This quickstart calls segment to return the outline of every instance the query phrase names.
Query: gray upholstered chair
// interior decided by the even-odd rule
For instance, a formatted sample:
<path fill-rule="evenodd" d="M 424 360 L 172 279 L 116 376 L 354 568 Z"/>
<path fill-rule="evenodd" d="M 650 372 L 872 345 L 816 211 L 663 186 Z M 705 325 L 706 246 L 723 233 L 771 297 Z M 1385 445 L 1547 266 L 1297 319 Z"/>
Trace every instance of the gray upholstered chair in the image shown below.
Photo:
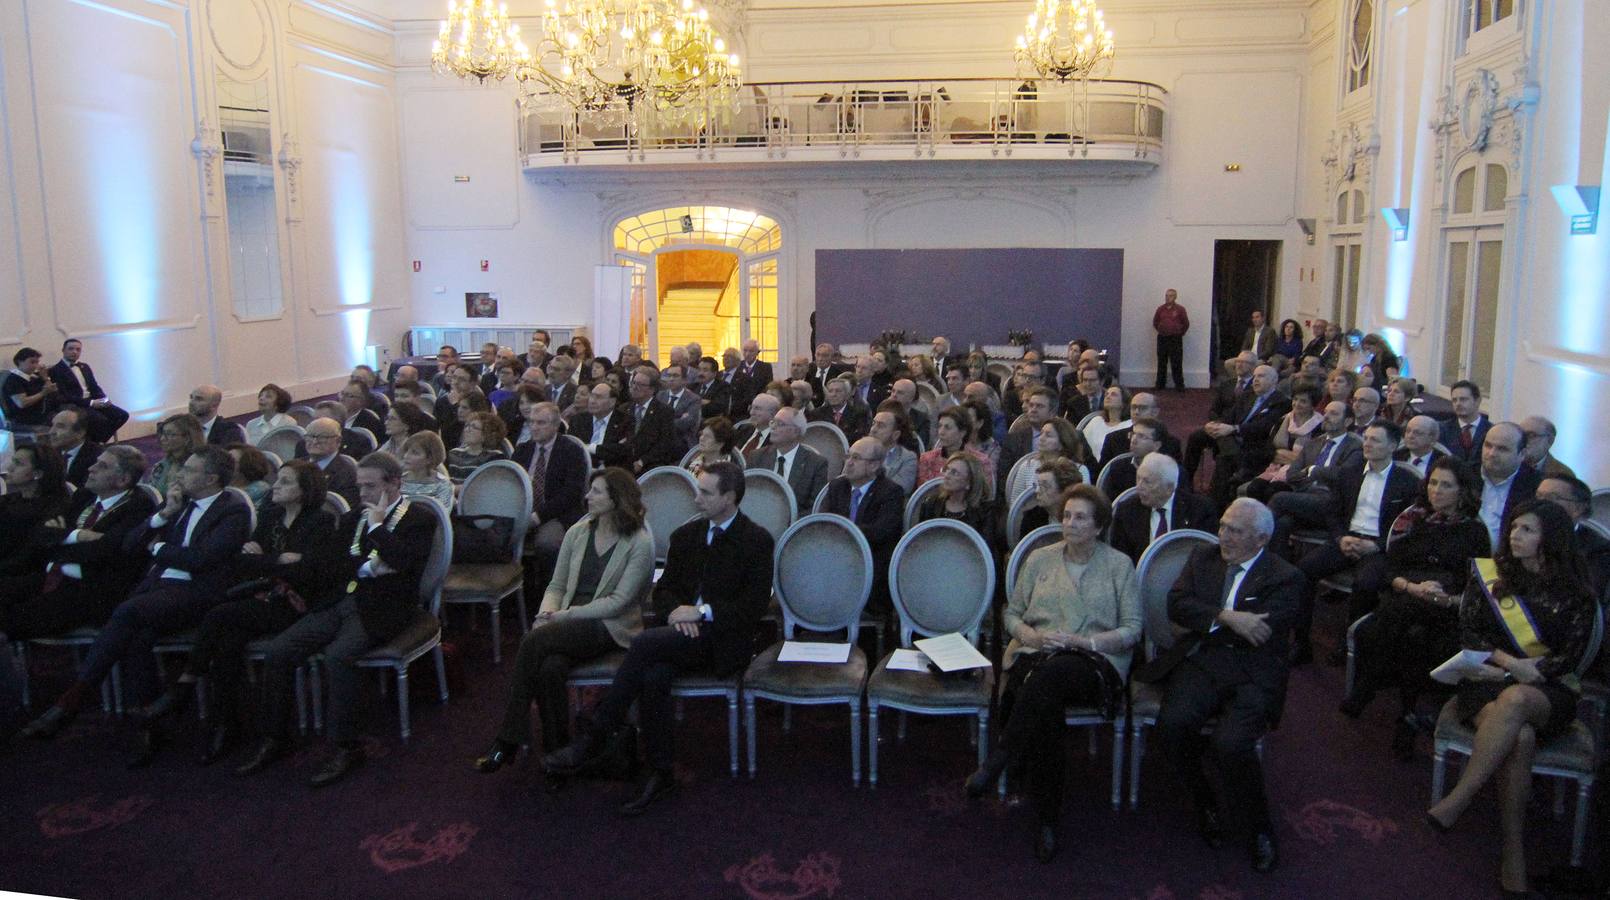
<path fill-rule="evenodd" d="M 1145 659 L 1174 644 L 1174 627 L 1168 615 L 1168 596 L 1192 553 L 1201 545 L 1218 546 L 1218 536 L 1194 529 L 1179 529 L 1168 533 L 1152 542 L 1139 560 L 1137 571 L 1144 621 Z M 1141 761 L 1144 751 L 1144 728 L 1156 724 L 1163 696 L 1163 686 L 1132 681 L 1130 685 L 1129 725 L 1131 737 L 1129 750 L 1130 768 L 1130 805 L 1132 810 L 1138 806 Z M 1139 666 L 1143 659 L 1137 658 L 1133 664 Z"/>
<path fill-rule="evenodd" d="M 1565 733 L 1537 747 L 1531 769 L 1533 774 L 1573 780 L 1578 785 L 1571 854 L 1571 866 L 1582 866 L 1592 790 L 1602 748 L 1594 732 L 1580 716 Z M 1459 719 L 1456 698 L 1451 698 L 1442 709 L 1434 729 L 1431 803 L 1436 804 L 1443 797 L 1448 753 L 1455 753 L 1470 757 L 1476 731 Z M 1575 672 L 1581 678 L 1597 658 L 1604 628 L 1603 606 L 1595 603 L 1595 619 L 1590 642 Z M 1592 705 L 1592 700 L 1581 703 L 1583 710 Z M 1564 812 L 1558 802 L 1557 811 Z M 1594 709 L 1594 716 L 1603 711 Z"/>
<path fill-rule="evenodd" d="M 680 467 L 660 466 L 649 470 L 638 478 L 647 522 L 655 539 L 655 558 L 657 563 L 663 566 L 668 552 L 670 537 L 674 530 L 699 514 L 694 502 L 697 490 L 697 481 L 690 472 Z"/>
<path fill-rule="evenodd" d="M 532 487 L 526 470 L 510 460 L 496 460 L 477 467 L 463 483 L 459 491 L 458 511 L 461 515 L 506 517 L 513 522 L 505 560 L 488 563 L 455 563 L 450 568 L 441 592 L 443 603 L 485 605 L 490 609 L 492 656 L 495 664 L 501 662 L 501 602 L 511 595 L 515 597 L 521 632 L 529 626 L 524 593 L 524 571 L 520 556 L 529 524 L 532 505 Z"/>
<path fill-rule="evenodd" d="M 784 640 L 792 640 L 799 630 L 820 634 L 845 633 L 850 641 L 855 635 L 874 580 L 871 548 L 856 526 L 845 518 L 828 514 L 816 514 L 802 518 L 789 527 L 775 546 L 774 591 L 782 613 Z M 743 678 L 743 700 L 748 742 L 748 768 L 751 779 L 756 774 L 756 699 L 766 699 L 792 705 L 846 704 L 851 712 L 852 779 L 856 785 L 860 782 L 862 692 L 868 671 L 866 655 L 853 644 L 845 664 L 784 663 L 777 660 L 784 643 L 778 641 L 752 661 Z"/>
<path fill-rule="evenodd" d="M 1603 487 L 1592 491 L 1589 519 L 1610 529 L 1610 487 Z"/>
<path fill-rule="evenodd" d="M 988 612 L 995 592 L 995 570 L 992 552 L 974 528 L 952 519 L 935 519 L 920 524 L 906 533 L 896 547 L 891 558 L 889 580 L 891 597 L 900 619 L 900 647 L 911 647 L 914 639 L 959 633 L 977 645 L 981 621 Z M 869 784 L 876 787 L 878 774 L 879 709 L 885 705 L 903 712 L 912 712 L 933 715 L 970 715 L 974 717 L 980 765 L 988 750 L 988 722 L 995 685 L 994 667 L 937 676 L 931 673 L 887 669 L 892 654 L 879 662 L 867 684 Z"/>
<path fill-rule="evenodd" d="M 329 491 L 325 496 L 324 508 L 334 515 L 338 521 L 350 512 L 350 506 L 343 496 Z"/>
<path fill-rule="evenodd" d="M 910 532 L 918 523 L 918 517 L 922 504 L 932 495 L 943 487 L 943 479 L 932 479 L 916 487 L 906 504 L 904 511 L 904 530 Z"/>
<path fill-rule="evenodd" d="M 816 451 L 826 459 L 828 464 L 828 480 L 835 478 L 841 474 L 849 449 L 848 440 L 840 428 L 831 421 L 807 422 L 802 434 L 802 443 Z"/>
<path fill-rule="evenodd" d="M 1375 613 L 1371 611 L 1364 614 L 1350 624 L 1345 633 L 1346 661 L 1343 696 L 1351 695 L 1356 676 L 1356 634 L 1361 625 L 1374 617 Z M 1387 536 L 1386 549 L 1390 550 L 1393 542 L 1397 536 L 1398 524 L 1410 510 L 1406 509 L 1394 521 L 1392 528 Z M 1349 593 L 1351 589 L 1351 578 L 1349 573 L 1347 584 Z M 1326 585 L 1328 579 L 1320 582 L 1321 586 Z"/>
<path fill-rule="evenodd" d="M 295 459 L 297 447 L 303 442 L 304 428 L 298 425 L 287 425 L 269 431 L 257 444 L 258 449 L 276 454 L 281 460 Z"/>
<path fill-rule="evenodd" d="M 1134 454 L 1128 452 L 1124 452 L 1116 455 L 1103 466 L 1095 481 L 1095 485 L 1106 496 L 1110 496 L 1108 485 L 1111 479 L 1112 465 L 1120 460 L 1131 460 Z M 1100 448 L 1095 448 L 1099 454 Z"/>
<path fill-rule="evenodd" d="M 774 541 L 779 540 L 794 522 L 798 509 L 792 488 L 783 477 L 768 469 L 749 469 L 744 472 L 745 492 L 739 507 L 744 514 L 771 533 Z"/>
<path fill-rule="evenodd" d="M 1029 491 L 1018 496 L 1011 504 L 1007 512 L 1004 529 L 1007 547 L 1015 547 L 1023 536 L 1023 520 L 1029 510 L 1034 508 L 1037 504 L 1037 494 L 1033 491 Z"/>
<path fill-rule="evenodd" d="M 319 418 L 317 412 L 311 406 L 303 405 L 291 406 L 286 413 L 294 420 L 299 427 L 304 428 L 316 418 Z"/>

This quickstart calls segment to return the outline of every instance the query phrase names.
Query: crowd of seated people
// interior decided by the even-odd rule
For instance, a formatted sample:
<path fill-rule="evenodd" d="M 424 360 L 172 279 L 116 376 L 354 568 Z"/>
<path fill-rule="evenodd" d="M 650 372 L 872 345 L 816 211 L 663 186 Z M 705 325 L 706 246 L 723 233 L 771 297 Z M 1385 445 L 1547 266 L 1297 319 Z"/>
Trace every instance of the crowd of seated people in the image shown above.
<path fill-rule="evenodd" d="M 1440 702 L 1452 696 L 1481 748 L 1455 790 L 1427 815 L 1434 827 L 1451 826 L 1489 776 L 1499 774 L 1506 837 L 1501 868 L 1508 889 L 1527 883 L 1518 841 L 1532 755 L 1571 721 L 1585 625 L 1610 578 L 1610 544 L 1589 524 L 1590 492 L 1552 452 L 1557 429 L 1542 417 L 1494 423 L 1480 411 L 1480 387 L 1458 382 L 1444 423 L 1417 411 L 1418 387 L 1376 335 L 1354 340 L 1318 321 L 1310 342 L 1290 319 L 1277 330 L 1257 322 L 1212 389 L 1209 418 L 1182 443 L 1167 431 L 1153 393 L 1128 394 L 1096 351 L 1078 344 L 1058 372 L 1029 352 L 1004 386 L 978 354 L 954 354 L 944 338 L 911 360 L 882 345 L 850 361 L 823 343 L 778 380 L 752 340 L 712 358 L 695 346 L 672 348 L 663 369 L 630 344 L 611 363 L 581 338 L 552 352 L 544 334 L 521 355 L 489 345 L 474 364 L 443 346 L 432 380 L 402 366 L 387 392 L 362 370 L 306 425 L 296 459 L 277 466 L 249 443 L 286 424 L 289 395 L 267 384 L 245 432 L 218 416 L 218 389 L 198 386 L 185 412 L 160 422 L 161 459 L 151 468 L 95 443 L 85 406 L 65 406 L 11 463 L 0 515 L 48 538 L 8 552 L 0 576 L 0 626 L 23 639 L 85 624 L 102 629 L 76 680 L 27 730 L 47 738 L 69 722 L 116 662 L 144 725 L 135 763 L 150 762 L 203 677 L 215 683 L 203 760 L 223 759 L 242 743 L 242 648 L 271 636 L 259 749 L 241 770 L 254 773 L 287 752 L 289 675 L 311 652 L 332 658 L 330 736 L 337 749 L 314 783 L 339 780 L 364 761 L 356 733 L 356 656 L 404 628 L 430 524 L 406 504 L 426 497 L 449 511 L 462 484 L 487 463 L 510 458 L 532 484 L 527 584 L 544 598 L 518 654 L 502 725 L 475 767 L 496 772 L 531 738 L 530 703 L 538 704 L 544 776 L 555 785 L 596 763 L 636 702 L 650 773 L 623 812 L 637 813 L 676 790 L 669 679 L 690 670 L 729 675 L 748 664 L 770 582 L 772 536 L 739 512 L 746 469 L 773 472 L 791 488 L 800 517 L 816 509 L 854 522 L 875 562 L 868 616 L 892 625 L 888 569 L 916 491 L 938 481 L 908 520 L 957 519 L 1005 561 L 1007 512 L 1025 494 L 1017 534 L 1057 523 L 1062 540 L 1024 558 L 1016 591 L 997 605 L 993 639 L 1004 653 L 1001 740 L 965 787 L 980 794 L 1008 767 L 1023 775 L 1036 817 L 1035 855 L 1054 857 L 1062 799 L 1061 709 L 1074 702 L 1119 714 L 1130 673 L 1162 688 L 1159 740 L 1210 844 L 1238 828 L 1257 871 L 1274 869 L 1279 857 L 1256 745 L 1280 718 L 1288 668 L 1312 661 L 1319 598 L 1345 579 L 1359 673 L 1341 708 L 1355 718 L 1385 689 L 1399 694 L 1393 755 L 1411 759 Z M 1220 545 L 1195 552 L 1168 602 L 1184 650 L 1148 661 L 1140 656 L 1135 567 L 1157 539 L 1184 529 L 1217 532 Z M 678 464 L 694 474 L 700 517 L 672 534 L 666 572 L 656 583 L 638 476 Z M 574 665 L 620 649 L 626 660 L 583 733 L 572 734 L 564 680 Z M 147 665 L 154 636 L 199 626 L 194 652 L 164 693 Z M 7 377 L 7 414 L 26 422 L 48 396 L 33 356 Z M 1493 650 L 1489 671 L 1448 690 L 1426 673 L 1460 648 Z M 1530 639 L 1489 611 L 1493 597 L 1536 611 Z M 818 427 L 839 432 L 846 452 L 839 470 L 806 439 Z M 258 509 L 257 531 L 246 534 L 230 484 L 243 489 Z M 1203 758 L 1211 755 L 1226 788 L 1222 804 L 1206 786 Z M 341 495 L 353 511 L 337 527 L 324 496 Z M 87 596 L 90 582 L 115 587 L 118 603 Z M 95 553 L 99 539 L 114 539 L 127 555 Z M 122 533 L 96 531 L 117 512 Z M 637 600 L 652 590 L 648 623 Z M 159 509 L 133 485 L 154 487 Z"/>

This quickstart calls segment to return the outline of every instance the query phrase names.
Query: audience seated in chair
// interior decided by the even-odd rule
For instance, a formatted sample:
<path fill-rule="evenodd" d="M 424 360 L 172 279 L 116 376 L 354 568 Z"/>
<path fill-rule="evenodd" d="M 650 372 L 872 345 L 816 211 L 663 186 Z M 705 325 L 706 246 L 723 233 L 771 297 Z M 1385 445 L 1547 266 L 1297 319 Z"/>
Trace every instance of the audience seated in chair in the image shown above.
<path fill-rule="evenodd" d="M 936 416 L 935 435 L 935 446 L 924 453 L 918 459 L 916 482 L 919 486 L 942 475 L 945 460 L 957 453 L 970 453 L 978 459 L 992 482 L 996 480 L 995 473 L 987 457 L 982 452 L 967 447 L 966 443 L 975 430 L 974 414 L 966 405 L 943 410 Z"/>
<path fill-rule="evenodd" d="M 882 473 L 884 454 L 881 444 L 870 436 L 853 443 L 846 458 L 843 474 L 830 481 L 821 511 L 846 517 L 858 526 L 871 548 L 874 562 L 874 582 L 867 609 L 873 614 L 886 617 L 892 609 L 888 592 L 887 570 L 895 546 L 903 533 L 905 493 Z"/>
<path fill-rule="evenodd" d="M 688 386 L 688 366 L 679 364 L 665 366 L 659 374 L 662 387 L 656 398 L 672 411 L 674 429 L 683 451 L 697 443 L 700 426 L 704 420 L 702 398 Z"/>
<path fill-rule="evenodd" d="M 582 770 L 598 753 L 611 735 L 624 725 L 631 706 L 636 703 L 649 774 L 637 795 L 621 807 L 622 814 L 635 815 L 676 790 L 674 726 L 671 695 L 672 681 L 680 673 L 706 672 L 722 678 L 741 672 L 754 655 L 755 632 L 768 604 L 773 582 L 773 539 L 769 533 L 738 510 L 744 491 L 743 473 L 735 464 L 714 462 L 699 475 L 695 502 L 702 515 L 671 534 L 666 568 L 653 589 L 653 607 L 667 625 L 646 630 L 632 640 L 625 659 L 593 715 L 592 727 L 570 744 L 544 757 L 546 771 L 562 776 Z"/>
<path fill-rule="evenodd" d="M 296 420 L 287 414 L 293 399 L 288 391 L 275 384 L 270 383 L 261 388 L 257 395 L 258 411 L 259 415 L 248 422 L 245 427 L 246 442 L 254 446 L 260 443 L 268 433 L 278 428 L 296 425 Z"/>
<path fill-rule="evenodd" d="M 88 414 L 84 408 L 75 406 L 65 406 L 52 417 L 49 430 L 45 435 L 45 440 L 60 453 L 64 467 L 66 481 L 76 486 L 83 486 L 89 468 L 102 451 L 102 445 L 88 439 Z"/>
<path fill-rule="evenodd" d="M 47 377 L 42 367 L 42 354 L 33 348 L 23 347 L 13 355 L 14 368 L 6 374 L 0 387 L 0 404 L 4 404 L 4 420 L 10 430 L 25 432 L 42 432 L 47 428 L 51 415 L 60 395 L 60 387 Z"/>
<path fill-rule="evenodd" d="M 1185 471 L 1187 484 L 1193 484 L 1197 463 L 1204 451 L 1213 451 L 1216 460 L 1212 496 L 1222 508 L 1232 496 L 1236 486 L 1262 472 L 1275 455 L 1271 440 L 1282 418 L 1290 410 L 1291 402 L 1276 391 L 1278 376 L 1273 367 L 1262 365 L 1254 369 L 1250 387 L 1239 395 L 1229 413 L 1221 420 L 1211 421 L 1192 434 L 1186 445 Z"/>
<path fill-rule="evenodd" d="M 919 522 L 937 518 L 955 519 L 971 527 L 983 540 L 987 547 L 996 547 L 994 508 L 986 501 L 989 482 L 983 466 L 975 456 L 965 452 L 952 455 L 945 463 L 940 479 L 943 484 L 922 502 L 916 515 Z"/>
<path fill-rule="evenodd" d="M 292 460 L 279 469 L 271 494 L 258 519 L 257 528 L 231 564 L 238 581 L 226 592 L 224 601 L 211 608 L 203 618 L 183 672 L 161 697 L 135 714 L 152 734 L 146 742 L 154 747 L 162 745 L 169 721 L 187 709 L 193 700 L 199 678 L 208 678 L 208 733 L 199 758 L 204 766 L 225 758 L 237 747 L 241 733 L 240 694 L 245 686 L 245 652 L 250 641 L 282 632 L 310 610 L 324 608 L 336 599 L 340 585 L 329 575 L 343 553 L 334 514 L 325 508 L 326 482 L 323 472 L 307 460 Z"/>
<path fill-rule="evenodd" d="M 1029 553 L 1008 600 L 1003 619 L 1010 640 L 1002 662 L 1007 674 L 1001 701 L 1003 726 L 1000 743 L 965 784 L 969 796 L 981 797 L 1013 762 L 1023 762 L 1038 824 L 1034 849 L 1038 861 L 1049 862 L 1057 851 L 1057 828 L 1063 803 L 1066 763 L 1063 739 L 1067 706 L 1094 706 L 1114 721 L 1122 713 L 1125 681 L 1135 645 L 1140 642 L 1143 620 L 1134 566 L 1123 554 L 1102 543 L 1100 537 L 1110 521 L 1111 508 L 1100 492 L 1091 485 L 1075 485 L 1062 494 L 1060 516 L 1063 540 Z"/>
<path fill-rule="evenodd" d="M 748 457 L 747 468 L 771 471 L 783 477 L 792 489 L 796 502 L 798 516 L 808 515 L 816 495 L 828 484 L 828 461 L 813 449 L 801 443 L 805 424 L 805 413 L 796 408 L 788 407 L 779 410 L 771 420 L 770 437 L 767 445 Z"/>
<path fill-rule="evenodd" d="M 1137 563 L 1151 542 L 1172 530 L 1193 529 L 1211 532 L 1216 528 L 1217 517 L 1211 502 L 1191 491 L 1188 485 L 1180 484 L 1179 463 L 1159 451 L 1145 456 L 1137 473 L 1135 494 L 1113 510 L 1110 545 Z"/>
<path fill-rule="evenodd" d="M 625 445 L 626 457 L 620 461 L 599 456 L 601 464 L 620 465 L 637 475 L 659 466 L 676 466 L 687 448 L 677 433 L 675 414 L 669 406 L 657 398 L 661 384 L 659 372 L 647 364 L 636 368 L 630 375 L 628 400 L 622 407 L 622 414 L 630 427 L 630 439 Z"/>
<path fill-rule="evenodd" d="M 1403 444 L 1394 455 L 1394 460 L 1405 464 L 1423 478 L 1427 476 L 1434 463 L 1448 454 L 1438 448 L 1439 426 L 1435 419 L 1425 415 L 1415 415 L 1404 424 L 1404 437 Z"/>
<path fill-rule="evenodd" d="M 143 482 L 152 486 L 159 495 L 165 496 L 171 479 L 193 452 L 206 445 L 205 437 L 196 418 L 188 413 L 180 413 L 161 420 L 157 428 L 157 437 L 162 457 L 146 471 Z"/>
<path fill-rule="evenodd" d="M 1510 521 L 1513 511 L 1526 501 L 1532 499 L 1541 480 L 1539 474 L 1524 464 L 1525 432 L 1514 422 L 1502 422 L 1491 425 L 1482 441 L 1480 457 L 1480 472 L 1482 481 L 1480 517 L 1489 531 L 1491 545 L 1498 546 L 1502 523 Z"/>
<path fill-rule="evenodd" d="M 735 430 L 730 420 L 724 416 L 713 416 L 703 421 L 698 441 L 687 459 L 686 468 L 696 476 L 707 466 L 718 461 L 733 462 L 741 467 L 745 465 L 742 455 L 736 452 L 734 444 Z"/>
<path fill-rule="evenodd" d="M 1439 442 L 1455 457 L 1472 464 L 1480 463 L 1486 434 L 1493 426 L 1491 420 L 1480 410 L 1482 395 L 1480 387 L 1470 380 L 1462 380 L 1454 383 L 1450 390 L 1450 400 L 1454 414 L 1453 418 L 1442 422 Z"/>
<path fill-rule="evenodd" d="M 884 474 L 898 485 L 909 495 L 917 485 L 919 462 L 918 454 L 907 445 L 912 435 L 913 423 L 908 417 L 906 408 L 895 397 L 882 403 L 872 420 L 870 434 L 885 449 Z"/>
<path fill-rule="evenodd" d="M 262 451 L 249 444 L 237 443 L 224 448 L 235 462 L 235 470 L 229 486 L 240 488 L 255 507 L 261 508 L 270 495 L 275 474 L 274 464 Z"/>
<path fill-rule="evenodd" d="M 611 467 L 593 475 L 585 498 L 587 515 L 566 530 L 554 571 L 531 629 L 521 641 L 502 724 L 489 749 L 474 764 L 483 773 L 495 772 L 511 759 L 520 746 L 530 744 L 531 703 L 537 702 L 541 725 L 540 736 L 543 753 L 553 753 L 571 742 L 567 678 L 573 666 L 628 647 L 643 630 L 642 607 L 654 568 L 654 540 L 644 525 L 645 512 L 638 483 L 625 469 Z"/>
<path fill-rule="evenodd" d="M 274 638 L 266 649 L 263 708 L 260 726 L 265 737 L 251 760 L 236 771 L 243 776 L 256 773 L 286 754 L 290 748 L 290 716 L 293 671 L 314 654 L 322 654 L 321 668 L 330 691 L 325 720 L 327 735 L 337 750 L 309 782 L 317 788 L 344 778 L 366 760 L 358 733 L 357 708 L 363 683 L 357 662 L 366 652 L 403 634 L 420 615 L 419 583 L 430 552 L 437 521 L 429 509 L 416 507 L 402 493 L 402 468 L 394 457 L 376 451 L 358 462 L 357 477 L 361 503 L 341 519 L 337 529 L 338 555 L 326 577 L 338 587 L 331 596 Z"/>
<path fill-rule="evenodd" d="M 1014 465 L 1015 475 L 1009 473 L 1010 483 L 1004 485 L 1003 501 L 1009 503 L 1025 492 L 1033 489 L 1037 472 L 1053 460 L 1068 459 L 1080 470 L 1080 482 L 1091 482 L 1090 467 L 1086 465 L 1085 442 L 1073 424 L 1062 418 L 1049 418 L 1038 430 L 1032 452 L 1025 455 Z"/>
<path fill-rule="evenodd" d="M 843 432 L 847 441 L 852 443 L 870 432 L 871 412 L 862 402 L 852 396 L 853 382 L 847 377 L 837 377 L 829 380 L 825 389 L 824 403 L 807 414 L 808 421 L 830 421 Z"/>
<path fill-rule="evenodd" d="M 599 381 L 592 386 L 587 395 L 587 411 L 573 416 L 568 422 L 568 433 L 580 439 L 586 446 L 593 460 L 600 465 L 624 465 L 630 457 L 630 443 L 634 424 L 629 413 L 623 412 L 618 404 L 619 390 L 609 381 Z"/>
<path fill-rule="evenodd" d="M 1004 481 L 1017 461 L 1033 452 L 1045 424 L 1055 416 L 1057 400 L 1055 393 L 1050 388 L 1039 386 L 1031 389 L 1022 399 L 1023 406 L 1022 421 L 1013 421 L 1002 444 L 998 464 L 999 468 L 994 473 L 1004 496 L 1007 486 Z M 1087 448 L 1076 449 L 1071 445 L 1065 449 L 1070 456 L 1078 456 L 1074 461 L 1082 463 L 1091 458 Z"/>
<path fill-rule="evenodd" d="M 460 445 L 448 451 L 446 462 L 450 479 L 456 484 L 462 483 L 475 469 L 489 462 L 508 458 L 503 449 L 505 433 L 503 420 L 493 413 L 480 411 L 464 419 L 461 432 Z"/>
<path fill-rule="evenodd" d="M 393 403 L 384 420 L 387 439 L 378 449 L 401 459 L 403 445 L 407 438 L 422 431 L 432 430 L 433 420 L 417 406 L 412 403 L 400 400 Z"/>
<path fill-rule="evenodd" d="M 404 440 L 399 461 L 403 471 L 401 490 L 406 497 L 432 499 L 445 509 L 452 510 L 455 496 L 455 485 L 445 470 L 446 452 L 438 435 L 427 431 L 415 434 Z"/>
<path fill-rule="evenodd" d="M 533 506 L 527 540 L 534 553 L 533 584 L 540 586 L 547 584 L 566 534 L 586 512 L 583 494 L 591 465 L 586 452 L 573 441 L 560 438 L 560 410 L 556 404 L 522 396 L 521 408 L 526 420 L 529 439 L 516 447 L 512 460 L 531 476 Z"/>
<path fill-rule="evenodd" d="M 196 418 L 200 426 L 204 441 L 208 445 L 222 447 L 234 443 L 246 442 L 244 429 L 239 425 L 228 421 L 221 417 L 218 411 L 223 398 L 222 390 L 212 385 L 201 385 L 192 390 L 188 399 L 188 412 Z"/>
<path fill-rule="evenodd" d="M 58 528 L 64 524 L 63 515 L 69 511 L 70 499 L 62 455 L 48 444 L 32 444 L 16 448 L 7 464 L 4 474 L 5 493 L 0 494 L 0 534 L 6 537 L 0 547 L 0 577 L 30 574 L 40 568 L 43 548 L 33 540 L 41 528 Z"/>
<path fill-rule="evenodd" d="M 1610 541 L 1600 532 L 1584 524 L 1591 512 L 1592 492 L 1585 483 L 1573 477 L 1561 476 L 1545 476 L 1536 491 L 1535 499 L 1554 502 L 1567 512 L 1573 521 L 1575 539 L 1579 558 L 1595 597 L 1604 598 L 1610 585 Z"/>
<path fill-rule="evenodd" d="M 59 403 L 76 407 L 85 411 L 88 419 L 86 426 L 89 440 L 100 443 L 113 439 L 129 417 L 129 413 L 111 402 L 98 382 L 90 366 L 81 361 L 82 342 L 75 338 L 69 338 L 62 344 L 62 359 L 49 368 L 49 377 L 58 389 L 56 398 Z"/>
<path fill-rule="evenodd" d="M 1147 417 L 1136 417 L 1125 434 L 1127 449 L 1103 465 L 1098 480 L 1105 493 L 1114 501 L 1125 490 L 1136 485 L 1138 467 L 1149 454 L 1160 452 L 1178 461 L 1179 442 L 1159 419 Z"/>
<path fill-rule="evenodd" d="M 343 432 L 338 420 L 325 415 L 309 423 L 302 438 L 307 458 L 323 471 L 326 477 L 328 492 L 338 494 L 354 508 L 358 504 L 357 473 L 353 457 L 343 452 Z"/>
<path fill-rule="evenodd" d="M 25 729 L 25 735 L 42 738 L 52 737 L 77 715 L 115 665 L 121 664 L 125 695 L 134 703 L 149 703 L 158 692 L 153 647 L 156 638 L 196 626 L 208 610 L 222 601 L 231 581 L 233 560 L 250 535 L 251 508 L 239 495 L 226 489 L 234 470 L 233 459 L 220 447 L 203 447 L 188 457 L 168 489 L 162 509 L 126 535 L 123 553 L 149 555 L 152 565 L 128 598 L 118 605 L 96 639 L 70 688 L 41 716 Z M 148 764 L 156 748 L 149 733 L 130 762 L 133 767 Z"/>
<path fill-rule="evenodd" d="M 1288 556 L 1287 540 L 1294 530 L 1324 527 L 1341 471 L 1362 465 L 1362 439 L 1348 429 L 1347 406 L 1340 401 L 1333 401 L 1325 406 L 1321 429 L 1290 464 L 1281 478 L 1256 479 L 1248 484 L 1247 496 L 1257 499 L 1265 498 L 1276 518 L 1276 530 L 1270 549 L 1282 556 Z"/>

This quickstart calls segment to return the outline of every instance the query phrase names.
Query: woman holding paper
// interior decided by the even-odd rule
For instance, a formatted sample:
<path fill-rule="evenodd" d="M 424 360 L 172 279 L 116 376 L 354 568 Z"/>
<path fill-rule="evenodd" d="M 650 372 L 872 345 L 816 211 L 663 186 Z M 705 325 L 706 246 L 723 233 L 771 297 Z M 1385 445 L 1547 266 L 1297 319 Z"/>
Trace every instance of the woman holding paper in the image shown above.
<path fill-rule="evenodd" d="M 1566 730 L 1574 720 L 1580 687 L 1575 672 L 1588 649 L 1597 604 L 1582 586 L 1588 583 L 1578 566 L 1572 520 L 1554 503 L 1531 501 L 1514 510 L 1494 559 L 1477 559 L 1460 611 L 1463 647 L 1491 654 L 1483 668 L 1460 682 L 1456 699 L 1458 717 L 1476 728 L 1472 755 L 1454 789 L 1426 813 L 1428 825 L 1440 833 L 1451 828 L 1489 779 L 1498 774 L 1503 845 L 1500 884 L 1505 893 L 1527 891 L 1524 845 L 1524 822 L 1531 782 L 1531 765 L 1538 746 Z"/>
<path fill-rule="evenodd" d="M 1421 693 L 1431 686 L 1428 672 L 1459 650 L 1458 604 L 1464 593 L 1472 559 L 1489 555 L 1489 537 L 1478 515 L 1480 506 L 1480 475 L 1451 456 L 1444 456 L 1431 466 L 1418 501 L 1395 523 L 1386 551 L 1386 579 L 1390 590 L 1372 616 L 1362 621 L 1355 632 L 1357 676 L 1351 694 L 1342 702 L 1341 711 L 1352 718 L 1359 717 L 1378 691 L 1396 686 L 1400 694 L 1401 714 L 1392 743 L 1393 754 L 1402 760 L 1412 758 L 1416 733 L 1413 717 Z"/>
<path fill-rule="evenodd" d="M 473 764 L 481 773 L 496 773 L 530 738 L 530 706 L 535 700 L 541 717 L 541 738 L 544 749 L 551 752 L 569 744 L 569 710 L 566 681 L 572 666 L 629 646 L 642 629 L 640 605 L 654 568 L 654 543 L 644 523 L 645 514 L 638 482 L 624 469 L 610 467 L 593 476 L 586 497 L 587 515 L 566 531 L 552 577 L 531 631 L 521 641 L 503 724 L 489 749 Z"/>
<path fill-rule="evenodd" d="M 1028 787 L 1039 821 L 1034 849 L 1036 859 L 1047 863 L 1056 853 L 1056 828 L 1063 796 L 1065 708 L 1070 705 L 1099 707 L 1111 718 L 1119 713 L 1132 652 L 1141 635 L 1143 619 L 1134 567 L 1127 556 L 1101 542 L 1099 536 L 1111 521 L 1111 507 L 1098 489 L 1081 483 L 1064 491 L 1058 510 L 1064 540 L 1030 553 L 1022 566 L 1005 611 L 1004 624 L 1012 639 L 1005 653 L 1006 681 L 1001 712 L 1005 723 L 1001 743 L 965 784 L 968 796 L 980 797 L 1012 762 L 1022 761 L 1027 771 Z"/>

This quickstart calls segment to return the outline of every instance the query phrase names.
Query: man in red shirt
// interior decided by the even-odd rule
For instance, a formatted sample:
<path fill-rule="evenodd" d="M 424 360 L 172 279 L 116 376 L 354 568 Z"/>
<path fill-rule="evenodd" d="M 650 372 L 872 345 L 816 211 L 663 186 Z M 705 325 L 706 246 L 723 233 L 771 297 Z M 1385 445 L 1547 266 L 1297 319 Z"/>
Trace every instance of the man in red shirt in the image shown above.
<path fill-rule="evenodd" d="M 1184 390 L 1183 371 L 1183 337 L 1190 327 L 1189 317 L 1185 308 L 1177 303 L 1177 293 L 1173 288 L 1166 290 L 1164 301 L 1154 313 L 1153 326 L 1157 334 L 1157 347 L 1156 352 L 1157 364 L 1155 389 L 1162 390 L 1165 386 L 1167 369 L 1171 364 L 1176 389 Z"/>

